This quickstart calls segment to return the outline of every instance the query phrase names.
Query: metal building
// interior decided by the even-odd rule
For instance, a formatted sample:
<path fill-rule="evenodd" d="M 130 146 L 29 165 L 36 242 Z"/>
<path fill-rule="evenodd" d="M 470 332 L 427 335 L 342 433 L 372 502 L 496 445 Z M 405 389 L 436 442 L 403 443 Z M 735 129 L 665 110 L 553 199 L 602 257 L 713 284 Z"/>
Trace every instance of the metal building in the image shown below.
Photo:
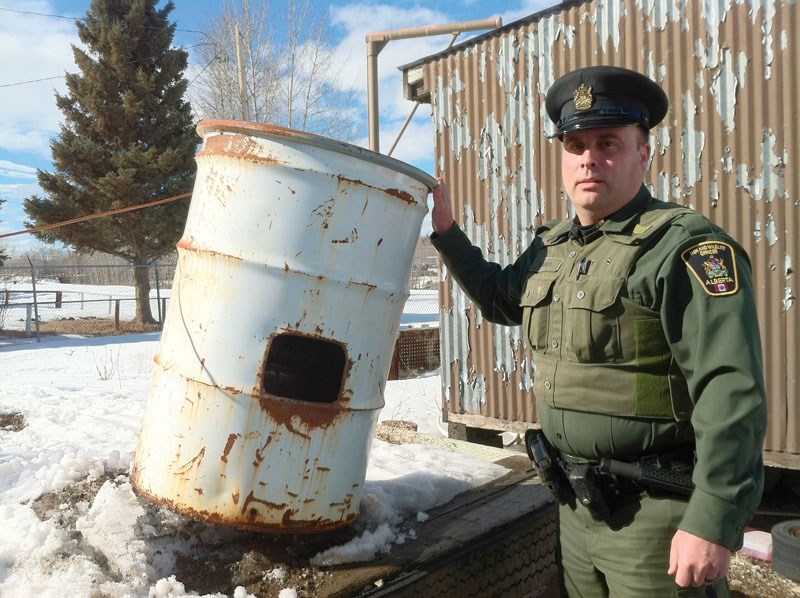
<path fill-rule="evenodd" d="M 457 220 L 491 260 L 507 265 L 531 242 L 535 227 L 549 220 L 573 215 L 561 189 L 558 141 L 545 138 L 554 130 L 543 109 L 545 92 L 556 78 L 575 68 L 600 64 L 616 65 L 644 72 L 664 87 L 672 105 L 664 121 L 652 132 L 653 158 L 647 181 L 657 197 L 693 207 L 717 222 L 744 245 L 753 261 L 769 398 L 769 424 L 764 455 L 768 464 L 800 468 L 800 398 L 796 384 L 800 367 L 800 319 L 795 270 L 800 259 L 800 169 L 794 166 L 800 157 L 800 47 L 800 7 L 794 0 L 614 0 L 567 1 L 403 67 L 405 97 L 431 104 L 435 143 L 435 167 L 449 180 Z M 448 421 L 474 428 L 522 431 L 536 418 L 531 386 L 534 369 L 518 330 L 486 323 L 444 270 L 440 287 L 444 413 Z"/>

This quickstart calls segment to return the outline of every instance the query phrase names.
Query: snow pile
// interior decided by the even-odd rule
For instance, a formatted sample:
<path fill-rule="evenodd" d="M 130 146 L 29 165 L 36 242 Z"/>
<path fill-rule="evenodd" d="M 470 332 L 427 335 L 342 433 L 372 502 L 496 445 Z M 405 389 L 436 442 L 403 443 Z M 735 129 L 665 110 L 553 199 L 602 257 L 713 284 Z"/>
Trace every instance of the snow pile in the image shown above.
<path fill-rule="evenodd" d="M 0 347 L 4 390 L 0 400 L 0 414 L 22 414 L 26 426 L 18 430 L 0 429 L 0 595 L 11 598 L 32 596 L 47 597 L 104 595 L 110 597 L 172 597 L 196 595 L 176 573 L 178 561 L 222 554 L 240 531 L 231 528 L 197 524 L 141 500 L 134 494 L 126 474 L 131 465 L 152 372 L 152 357 L 158 351 L 158 334 L 104 339 L 81 339 Z M 394 445 L 375 438 L 372 446 L 359 516 L 353 540 L 324 550 L 312 557 L 311 565 L 322 566 L 369 560 L 415 538 L 414 528 L 427 520 L 426 512 L 470 487 L 495 479 L 507 471 L 502 467 L 432 446 Z M 439 434 L 440 377 L 432 376 L 388 383 L 385 394 L 386 403 L 379 420 L 402 419 L 417 422 L 422 433 Z M 264 577 L 282 585 L 286 571 L 277 567 L 264 571 Z M 100 376 L 97 364 L 111 355 L 114 376 Z M 284 587 L 279 598 L 294 598 L 299 594 L 293 587 Z M 245 598 L 249 594 L 240 586 L 232 597 Z M 95 481 L 91 494 L 85 489 Z M 206 594 L 210 598 L 225 594 Z"/>

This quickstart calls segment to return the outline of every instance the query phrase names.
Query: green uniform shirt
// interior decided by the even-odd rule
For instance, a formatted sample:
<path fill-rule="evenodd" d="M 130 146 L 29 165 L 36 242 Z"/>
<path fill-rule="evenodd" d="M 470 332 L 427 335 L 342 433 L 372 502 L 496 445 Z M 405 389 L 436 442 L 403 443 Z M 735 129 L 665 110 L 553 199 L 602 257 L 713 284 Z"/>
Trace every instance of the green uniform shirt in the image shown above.
<path fill-rule="evenodd" d="M 623 284 L 627 299 L 659 315 L 665 339 L 687 387 L 693 407 L 690 420 L 618 416 L 575 409 L 563 409 L 538 399 L 537 410 L 538 420 L 551 443 L 562 451 L 590 459 L 605 457 L 629 459 L 645 453 L 664 452 L 694 439 L 698 458 L 693 477 L 695 487 L 680 529 L 734 549 L 741 547 L 744 527 L 759 504 L 763 480 L 762 449 L 766 423 L 766 412 L 761 351 L 749 259 L 741 246 L 711 222 L 694 215 L 690 218 L 676 218 L 640 256 Z M 511 265 L 505 268 L 485 260 L 480 249 L 472 245 L 462 230 L 454 225 L 446 234 L 431 236 L 451 275 L 479 307 L 485 319 L 499 324 L 518 325 L 523 321 L 522 297 L 533 264 L 544 252 L 543 238 L 550 228 L 540 229 L 530 247 Z M 611 243 L 605 236 L 632 234 L 643 212 L 670 205 L 654 200 L 644 186 L 627 206 L 601 223 L 600 236 L 589 243 Z M 564 229 L 562 242 L 580 245 Z M 585 382 L 587 395 L 593 391 L 591 381 Z"/>

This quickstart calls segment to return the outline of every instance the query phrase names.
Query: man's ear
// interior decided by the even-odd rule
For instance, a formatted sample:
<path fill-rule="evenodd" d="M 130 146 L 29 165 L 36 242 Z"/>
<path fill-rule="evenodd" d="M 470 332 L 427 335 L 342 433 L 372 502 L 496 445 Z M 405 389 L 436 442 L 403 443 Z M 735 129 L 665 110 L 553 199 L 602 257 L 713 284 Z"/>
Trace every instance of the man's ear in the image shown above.
<path fill-rule="evenodd" d="M 645 169 L 648 167 L 650 161 L 652 150 L 650 143 L 644 143 L 641 147 L 641 153 L 642 159 Z"/>

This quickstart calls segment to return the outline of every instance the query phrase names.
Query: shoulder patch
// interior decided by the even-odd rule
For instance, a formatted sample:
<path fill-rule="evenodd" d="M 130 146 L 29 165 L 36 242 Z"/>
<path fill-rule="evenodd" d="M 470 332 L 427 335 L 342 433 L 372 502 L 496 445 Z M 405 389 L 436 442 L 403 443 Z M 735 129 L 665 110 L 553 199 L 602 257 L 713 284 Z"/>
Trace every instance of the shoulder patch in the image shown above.
<path fill-rule="evenodd" d="M 733 247 L 726 243 L 718 241 L 705 241 L 693 246 L 682 253 L 681 257 L 691 271 L 707 293 L 713 296 L 734 295 L 739 289 L 739 284 L 736 265 L 736 257 Z"/>

